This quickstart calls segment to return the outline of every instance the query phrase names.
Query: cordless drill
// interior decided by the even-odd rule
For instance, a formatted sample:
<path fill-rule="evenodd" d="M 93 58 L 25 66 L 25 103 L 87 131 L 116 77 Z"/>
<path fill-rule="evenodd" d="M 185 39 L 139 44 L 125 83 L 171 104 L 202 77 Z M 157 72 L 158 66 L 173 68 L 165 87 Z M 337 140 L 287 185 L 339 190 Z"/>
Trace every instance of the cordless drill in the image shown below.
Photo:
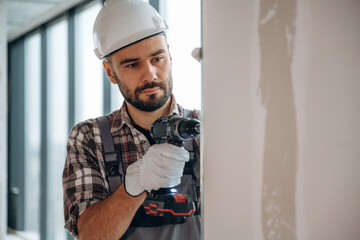
<path fill-rule="evenodd" d="M 194 203 L 187 194 L 178 193 L 176 188 L 162 188 L 155 191 L 151 191 L 148 196 L 143 205 L 146 214 L 165 217 L 188 217 L 193 215 L 196 209 Z M 177 115 L 172 115 L 170 116 L 164 116 L 156 120 L 152 125 L 150 129 L 150 134 L 156 143 L 164 143 L 173 144 L 182 148 L 184 141 L 196 137 L 200 132 L 200 121 L 196 119 L 181 117 Z"/>

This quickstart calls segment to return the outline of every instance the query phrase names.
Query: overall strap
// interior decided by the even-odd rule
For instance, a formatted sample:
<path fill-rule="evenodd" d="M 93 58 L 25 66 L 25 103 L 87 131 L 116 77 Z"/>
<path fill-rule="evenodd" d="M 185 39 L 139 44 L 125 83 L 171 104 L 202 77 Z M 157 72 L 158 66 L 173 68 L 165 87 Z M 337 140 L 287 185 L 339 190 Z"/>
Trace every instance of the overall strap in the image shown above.
<path fill-rule="evenodd" d="M 107 174 L 110 191 L 112 193 L 119 187 L 122 181 L 122 177 L 124 176 L 123 172 L 123 168 L 121 160 L 121 155 L 115 152 L 113 139 L 111 135 L 111 129 L 109 121 L 106 115 L 101 117 L 97 118 L 99 125 L 100 133 L 103 144 L 104 150 L 104 158 Z"/>
<path fill-rule="evenodd" d="M 190 155 L 190 159 L 185 165 L 183 174 L 186 175 L 192 175 L 196 178 L 194 170 L 194 165 L 196 160 L 195 158 L 195 154 L 193 148 L 193 140 L 191 139 L 186 141 L 185 141 L 183 147 L 188 151 Z M 193 118 L 193 111 L 187 109 L 183 109 L 183 116 L 189 118 Z"/>
<path fill-rule="evenodd" d="M 190 155 L 193 154 L 191 155 L 195 154 L 193 152 L 193 142 L 192 140 L 188 140 L 184 142 L 184 148 L 191 153 L 190 154 Z M 193 117 L 193 113 L 192 111 L 187 109 L 183 109 L 183 116 L 188 118 L 192 118 Z M 194 156 L 190 156 L 190 159 L 194 159 Z M 189 164 L 187 165 L 193 165 L 191 164 L 193 163 Z M 191 168 L 192 170 L 192 166 L 190 166 Z"/>
<path fill-rule="evenodd" d="M 193 180 L 193 185 L 195 188 L 197 199 L 200 197 L 200 161 L 199 157 L 196 153 L 195 155 L 193 144 L 194 144 L 193 138 L 184 142 L 184 147 L 189 153 L 190 157 L 189 161 L 185 164 L 184 168 L 183 175 L 191 175 Z M 184 112 L 183 116 L 189 118 L 194 118 L 194 111 L 189 110 L 184 108 Z M 196 210 L 195 215 L 200 215 L 200 209 L 199 202 L 195 200 Z"/>

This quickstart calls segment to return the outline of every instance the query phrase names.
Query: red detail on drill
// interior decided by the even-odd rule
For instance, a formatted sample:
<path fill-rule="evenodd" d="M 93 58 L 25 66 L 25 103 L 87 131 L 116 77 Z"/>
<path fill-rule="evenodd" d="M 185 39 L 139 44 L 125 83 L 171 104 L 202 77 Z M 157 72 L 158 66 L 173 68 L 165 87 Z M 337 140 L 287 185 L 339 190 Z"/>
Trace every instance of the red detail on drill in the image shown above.
<path fill-rule="evenodd" d="M 156 204 L 150 203 L 150 207 L 155 208 L 159 207 L 158 206 L 158 204 Z"/>
<path fill-rule="evenodd" d="M 175 200 L 176 203 L 186 203 L 187 200 L 185 195 L 181 194 L 174 194 L 173 196 Z"/>
<path fill-rule="evenodd" d="M 162 216 L 165 214 L 162 214 L 166 212 L 174 216 L 190 216 L 194 211 L 195 213 L 195 209 L 191 209 L 189 212 L 177 213 L 175 212 L 171 209 L 160 209 L 160 208 L 155 211 L 151 209 L 149 208 L 151 207 L 144 206 L 144 208 L 146 211 L 147 209 L 146 214 L 154 214 Z"/>

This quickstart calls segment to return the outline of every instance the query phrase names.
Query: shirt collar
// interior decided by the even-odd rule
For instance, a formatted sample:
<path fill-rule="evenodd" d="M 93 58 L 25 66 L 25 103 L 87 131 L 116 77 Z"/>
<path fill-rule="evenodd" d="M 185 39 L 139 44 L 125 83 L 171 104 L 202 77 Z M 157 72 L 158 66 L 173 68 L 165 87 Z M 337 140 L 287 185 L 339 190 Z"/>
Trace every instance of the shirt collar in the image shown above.
<path fill-rule="evenodd" d="M 124 100 L 122 107 L 119 110 L 115 112 L 114 117 L 112 122 L 111 131 L 112 133 L 118 131 L 124 127 L 124 125 L 126 125 L 132 129 L 133 125 L 130 117 L 127 110 L 127 106 Z M 182 116 L 183 114 L 183 110 L 181 106 L 180 106 L 176 103 L 174 95 L 172 93 L 171 98 L 170 115 L 175 114 Z"/>

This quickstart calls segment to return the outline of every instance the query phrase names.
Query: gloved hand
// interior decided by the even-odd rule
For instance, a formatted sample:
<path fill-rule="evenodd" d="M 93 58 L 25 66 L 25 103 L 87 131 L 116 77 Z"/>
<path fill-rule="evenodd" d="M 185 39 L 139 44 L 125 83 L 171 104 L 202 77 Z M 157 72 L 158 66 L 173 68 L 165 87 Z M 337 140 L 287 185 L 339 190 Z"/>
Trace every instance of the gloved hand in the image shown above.
<path fill-rule="evenodd" d="M 128 166 L 125 177 L 125 189 L 131 196 L 138 196 L 145 190 L 149 192 L 152 190 L 157 190 L 160 188 L 167 188 L 179 185 L 182 177 L 184 165 L 189 159 L 189 153 L 182 147 L 180 147 L 167 143 L 161 144 L 154 144 L 141 159 Z"/>

